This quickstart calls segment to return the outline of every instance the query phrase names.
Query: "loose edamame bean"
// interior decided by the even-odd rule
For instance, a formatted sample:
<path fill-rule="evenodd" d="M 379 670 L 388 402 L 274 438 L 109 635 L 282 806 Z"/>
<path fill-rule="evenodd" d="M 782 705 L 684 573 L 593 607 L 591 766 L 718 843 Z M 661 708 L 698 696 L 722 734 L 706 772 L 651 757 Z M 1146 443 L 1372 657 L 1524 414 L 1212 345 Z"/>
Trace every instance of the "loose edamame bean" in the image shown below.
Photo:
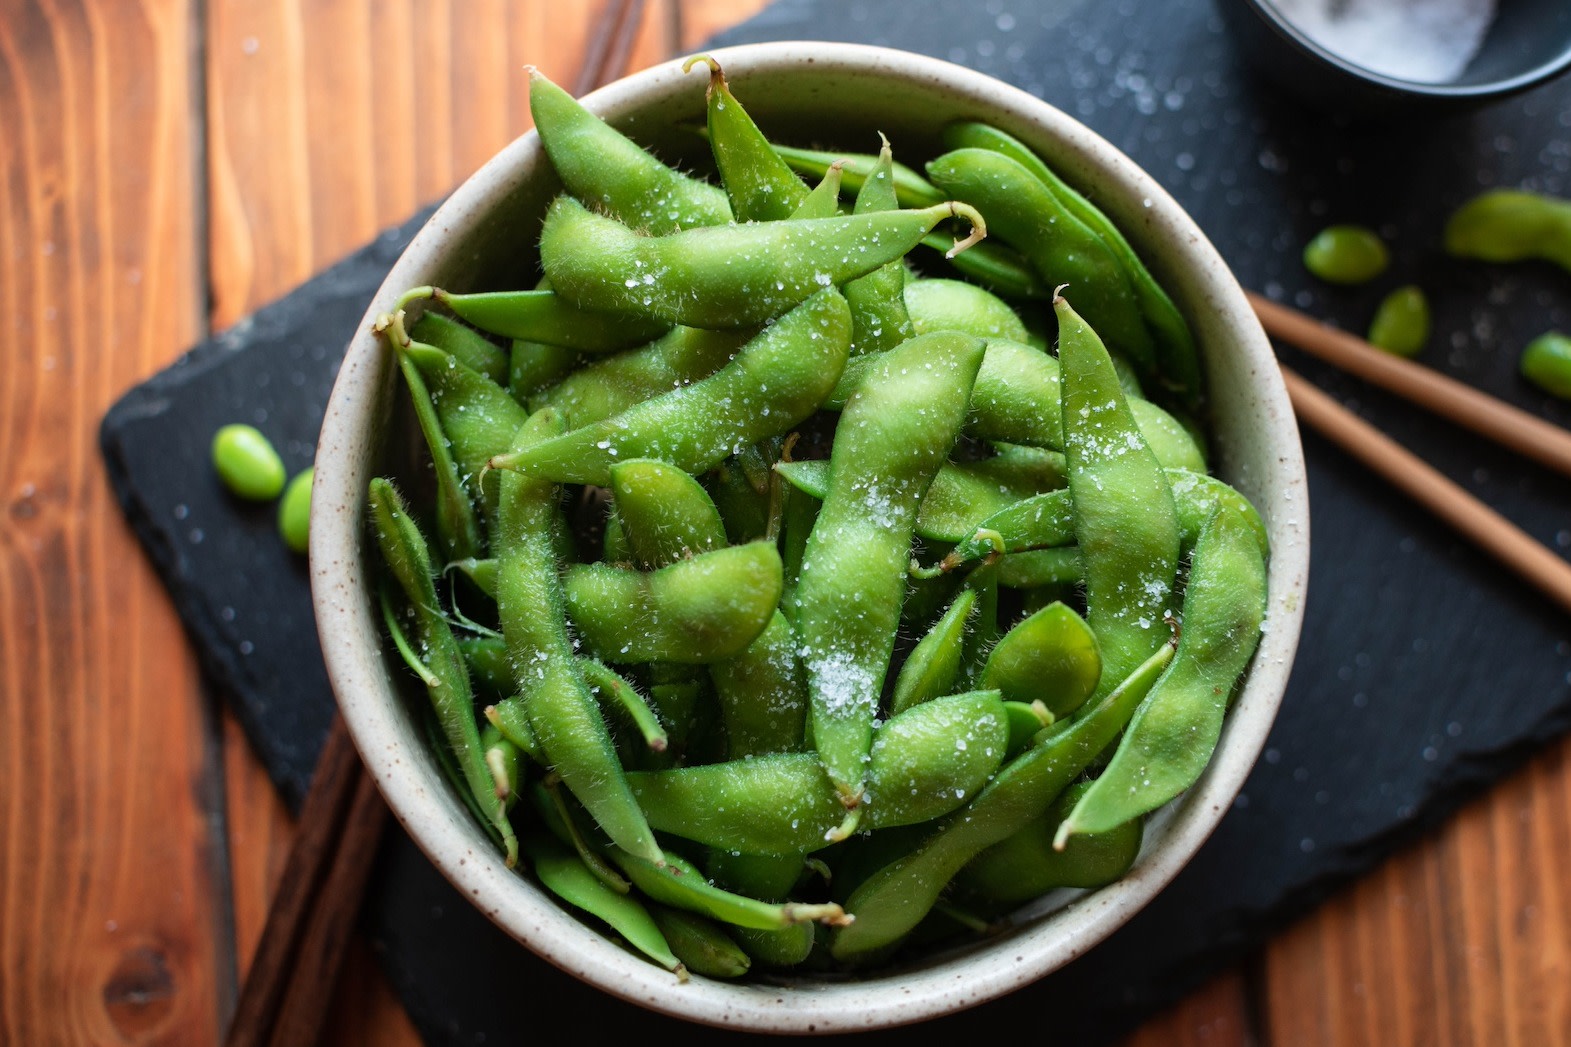
<path fill-rule="evenodd" d="M 1389 265 L 1389 252 L 1385 244 L 1375 232 L 1363 226 L 1345 224 L 1330 226 L 1318 233 L 1303 249 L 1303 263 L 1312 274 L 1329 282 L 1348 285 L 1364 283 L 1380 275 Z"/>
<path fill-rule="evenodd" d="M 1483 193 L 1467 202 L 1453 214 L 1446 227 L 1444 237 L 1446 250 L 1454 256 L 1496 262 L 1508 262 L 1530 259 L 1547 260 L 1571 272 L 1571 201 L 1520 190 L 1498 189 Z"/>
<path fill-rule="evenodd" d="M 1400 356 L 1409 357 L 1416 355 L 1424 346 L 1430 334 L 1430 312 L 1427 300 L 1421 289 L 1416 286 L 1409 285 L 1394 290 L 1382 300 L 1369 326 L 1368 340 L 1371 344 Z"/>
<path fill-rule="evenodd" d="M 1547 392 L 1564 399 L 1571 399 L 1571 338 L 1557 331 L 1550 331 L 1534 339 L 1524 350 L 1519 361 L 1519 370 L 1522 375 Z"/>
<path fill-rule="evenodd" d="M 314 467 L 309 467 L 296 475 L 285 488 L 280 502 L 278 516 L 278 528 L 285 545 L 295 552 L 303 554 L 308 550 L 310 513 Z"/>
<path fill-rule="evenodd" d="M 277 497 L 284 488 L 287 476 L 282 460 L 267 438 L 253 426 L 242 424 L 230 424 L 222 427 L 215 433 L 211 446 L 211 460 L 221 480 L 231 492 L 246 500 L 267 501 Z"/>

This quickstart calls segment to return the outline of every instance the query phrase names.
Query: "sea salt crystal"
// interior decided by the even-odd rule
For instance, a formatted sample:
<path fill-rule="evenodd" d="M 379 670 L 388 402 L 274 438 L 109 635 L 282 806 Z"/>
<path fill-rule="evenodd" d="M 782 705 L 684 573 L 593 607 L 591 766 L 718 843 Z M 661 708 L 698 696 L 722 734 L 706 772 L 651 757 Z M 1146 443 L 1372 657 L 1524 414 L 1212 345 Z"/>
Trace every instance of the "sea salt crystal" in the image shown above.
<path fill-rule="evenodd" d="M 1476 54 L 1495 13 L 1496 0 L 1271 0 L 1274 7 L 1296 28 L 1320 46 L 1357 65 L 1392 78 L 1421 83 L 1446 83 L 1459 77 Z"/>

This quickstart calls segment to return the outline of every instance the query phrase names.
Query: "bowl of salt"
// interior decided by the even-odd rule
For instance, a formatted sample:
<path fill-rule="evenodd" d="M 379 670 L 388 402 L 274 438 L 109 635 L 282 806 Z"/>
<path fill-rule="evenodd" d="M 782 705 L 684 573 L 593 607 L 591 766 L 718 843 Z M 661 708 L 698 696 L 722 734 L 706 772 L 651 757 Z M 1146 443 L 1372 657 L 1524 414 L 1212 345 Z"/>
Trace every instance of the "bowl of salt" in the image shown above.
<path fill-rule="evenodd" d="M 1217 0 L 1218 9 L 1237 37 L 1247 58 L 1279 86 L 1315 107 L 1350 117 L 1388 117 L 1418 110 L 1455 110 L 1497 99 L 1539 84 L 1571 67 L 1571 4 L 1563 0 Z"/>

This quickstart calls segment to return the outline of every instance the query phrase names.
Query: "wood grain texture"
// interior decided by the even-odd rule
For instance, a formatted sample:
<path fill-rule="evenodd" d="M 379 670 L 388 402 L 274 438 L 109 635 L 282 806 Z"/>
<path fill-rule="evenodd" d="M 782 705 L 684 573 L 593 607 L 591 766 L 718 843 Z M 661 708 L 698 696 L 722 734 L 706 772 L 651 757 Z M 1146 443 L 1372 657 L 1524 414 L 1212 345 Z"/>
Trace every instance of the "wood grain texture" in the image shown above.
<path fill-rule="evenodd" d="M 1231 971 L 1213 979 L 1181 1002 L 1149 1020 L 1134 1034 L 1124 1039 L 1119 1047 L 1253 1047 L 1261 1041 L 1253 1024 L 1248 1003 L 1250 987 L 1242 971 Z"/>
<path fill-rule="evenodd" d="M 558 82 L 571 82 L 602 4 L 441 3 L 305 2 L 264 5 L 219 0 L 207 8 L 209 179 L 213 203 L 209 256 L 213 292 L 212 325 L 220 330 L 301 282 L 419 207 L 444 195 L 530 125 L 525 64 L 533 64 Z M 292 824 L 234 720 L 226 713 L 224 733 L 237 964 L 246 971 L 293 834 Z M 417 1040 L 383 979 L 365 966 L 370 953 L 360 947 L 352 953 L 338 996 L 328 1042 L 398 1044 Z M 649 3 L 629 64 L 639 69 L 671 53 L 677 21 L 670 1 Z M 365 48 L 343 49 L 346 38 L 371 41 Z"/>
<path fill-rule="evenodd" d="M 6 354 L 0 372 L 0 607 L 0 765 L 8 774 L 0 808 L 0 1041 L 8 1044 L 202 1042 L 215 1039 L 230 986 L 218 894 L 221 848 L 210 831 L 220 787 L 207 705 L 175 613 L 113 505 L 95 440 L 98 421 L 115 397 L 203 333 L 191 56 L 192 6 L 180 0 L 0 4 L 0 319 Z"/>
<path fill-rule="evenodd" d="M 1565 858 L 1571 854 L 1571 743 L 1560 743 L 1452 819 L 1438 834 L 1399 854 L 1272 942 L 1266 949 L 1263 1008 L 1268 1042 L 1276 1047 L 1315 1047 L 1333 1044 L 1419 1044 L 1461 1047 L 1571 1045 L 1571 939 L 1571 879 L 1565 875 Z"/>

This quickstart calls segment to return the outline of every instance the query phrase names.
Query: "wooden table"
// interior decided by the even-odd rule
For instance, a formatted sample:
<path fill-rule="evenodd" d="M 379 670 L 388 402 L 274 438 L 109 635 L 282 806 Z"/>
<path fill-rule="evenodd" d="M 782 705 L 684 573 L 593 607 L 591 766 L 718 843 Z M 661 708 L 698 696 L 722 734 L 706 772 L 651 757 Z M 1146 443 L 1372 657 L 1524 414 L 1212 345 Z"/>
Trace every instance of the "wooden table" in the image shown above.
<path fill-rule="evenodd" d="M 525 62 L 570 84 L 600 5 L 596 0 L 423 0 L 242 3 L 238 0 L 0 0 L 0 493 L 6 509 L 0 544 L 0 1044 L 214 1043 L 225 1026 L 292 834 L 290 821 L 232 717 L 204 690 L 174 611 L 111 500 L 94 436 L 112 400 L 204 335 L 227 327 L 449 189 L 528 125 Z M 1389 862 L 1131 1039 L 1134 1044 L 1543 1044 L 1571 1042 L 1571 745 L 1560 743 L 1456 817 L 1444 830 Z M 327 1043 L 414 1044 L 416 1036 L 364 947 L 356 946 Z M 638 68 L 681 51 L 762 6 L 762 0 L 656 0 L 632 60 Z"/>

